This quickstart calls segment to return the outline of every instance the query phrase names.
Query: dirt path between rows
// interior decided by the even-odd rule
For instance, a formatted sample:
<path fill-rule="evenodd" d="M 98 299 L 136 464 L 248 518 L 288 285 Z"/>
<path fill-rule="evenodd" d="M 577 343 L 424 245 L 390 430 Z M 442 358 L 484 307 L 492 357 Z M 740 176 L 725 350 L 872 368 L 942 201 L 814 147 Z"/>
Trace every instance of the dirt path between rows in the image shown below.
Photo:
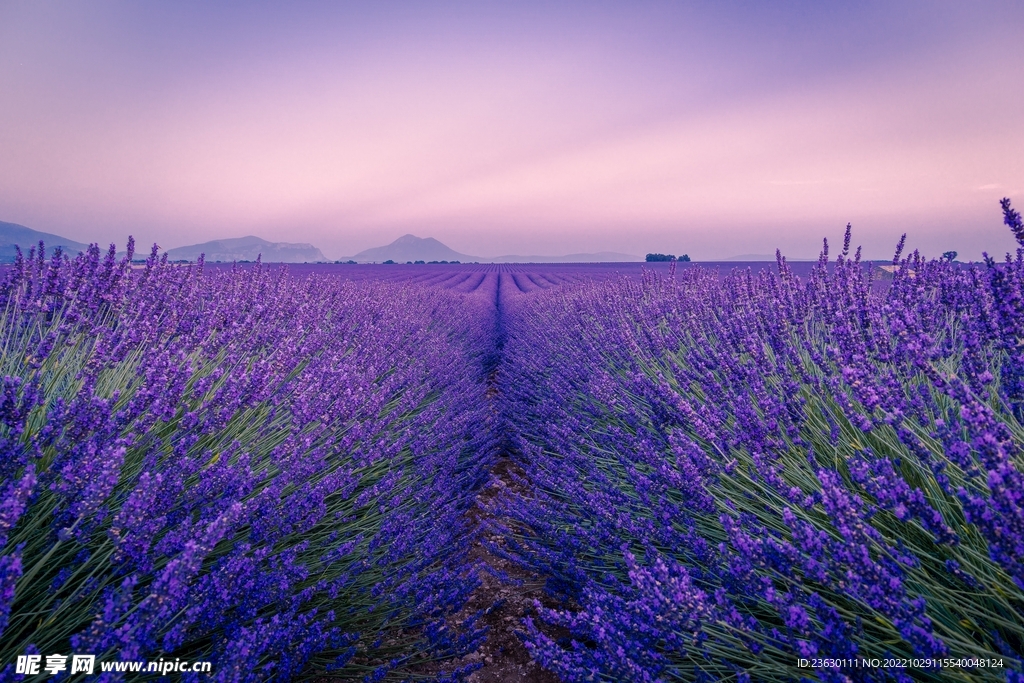
<path fill-rule="evenodd" d="M 482 585 L 474 592 L 463 611 L 465 617 L 479 610 L 488 610 L 480 624 L 488 627 L 487 640 L 477 651 L 464 658 L 464 663 L 481 662 L 484 666 L 470 675 L 468 679 L 469 683 L 558 683 L 559 678 L 534 662 L 516 632 L 522 630 L 522 618 L 534 612 L 534 600 L 541 600 L 543 596 L 544 577 L 531 574 L 515 564 L 490 552 L 486 546 L 485 540 L 500 546 L 502 538 L 496 536 L 482 536 L 477 542 L 470 555 L 471 560 L 487 566 L 497 574 L 508 576 L 512 581 L 504 581 L 488 571 L 481 572 Z M 477 506 L 473 512 L 475 528 L 485 527 L 492 514 L 489 503 L 506 489 L 516 486 L 511 475 L 523 474 L 509 458 L 503 456 L 493 469 L 491 484 L 480 493 Z"/>
<path fill-rule="evenodd" d="M 534 600 L 543 601 L 545 577 L 532 574 L 518 565 L 489 551 L 488 544 L 501 548 L 504 538 L 486 532 L 490 522 L 496 522 L 494 500 L 502 495 L 527 496 L 531 495 L 515 480 L 526 481 L 526 473 L 513 462 L 510 441 L 504 433 L 510 427 L 501 420 L 498 404 L 500 399 L 498 378 L 501 368 L 505 340 L 503 280 L 514 281 L 509 274 L 498 274 L 495 296 L 495 353 L 489 362 L 486 397 L 493 407 L 491 428 L 497 430 L 504 441 L 487 485 L 479 493 L 474 508 L 469 512 L 471 529 L 478 535 L 469 560 L 486 568 L 480 575 L 482 584 L 471 596 L 458 618 L 463 619 L 481 610 L 486 610 L 480 624 L 488 628 L 487 640 L 477 651 L 463 658 L 463 663 L 481 663 L 483 667 L 468 676 L 469 683 L 558 683 L 559 678 L 533 661 L 519 636 L 523 618 L 534 613 Z"/>
<path fill-rule="evenodd" d="M 493 522 L 503 521 L 496 517 L 496 499 L 510 495 L 514 497 L 530 495 L 520 482 L 525 481 L 524 471 L 514 462 L 506 448 L 499 456 L 490 473 L 489 481 L 478 493 L 475 505 L 468 511 L 469 529 L 476 539 L 468 555 L 469 563 L 482 568 L 479 573 L 481 584 L 471 595 L 461 610 L 449 619 L 452 624 L 462 623 L 475 614 L 483 613 L 476 626 L 487 628 L 486 639 L 478 649 L 464 657 L 436 662 L 415 668 L 415 673 L 429 675 L 477 664 L 481 667 L 465 678 L 470 683 L 559 683 L 560 679 L 533 661 L 518 634 L 522 629 L 523 617 L 535 614 L 534 601 L 539 601 L 546 606 L 553 606 L 543 592 L 546 577 L 531 573 L 517 564 L 491 552 L 489 546 L 503 547 L 504 536 L 486 531 Z M 494 384 L 488 392 L 488 400 L 495 400 Z"/>
<path fill-rule="evenodd" d="M 500 399 L 498 376 L 501 371 L 505 334 L 503 322 L 503 279 L 514 282 L 508 274 L 498 274 L 495 296 L 495 346 L 493 354 L 483 361 L 487 387 L 484 398 L 491 404 L 492 411 L 485 428 L 495 430 L 502 444 L 488 481 L 477 496 L 475 505 L 468 511 L 469 529 L 476 539 L 468 557 L 470 564 L 484 568 L 480 572 L 481 585 L 474 591 L 461 611 L 452 617 L 452 623 L 461 623 L 476 613 L 484 613 L 477 625 L 488 628 L 486 639 L 477 650 L 459 659 L 439 662 L 418 670 L 421 674 L 478 664 L 482 666 L 467 677 L 468 683 L 559 683 L 560 679 L 534 662 L 519 635 L 524 617 L 535 614 L 534 600 L 549 606 L 543 590 L 546 577 L 533 574 L 515 563 L 491 552 L 488 545 L 501 548 L 505 539 L 501 535 L 487 532 L 493 522 L 498 522 L 496 499 L 501 496 L 529 497 L 531 493 L 521 482 L 528 481 L 527 473 L 516 464 L 507 431 L 511 427 L 503 423 L 498 403 Z"/>

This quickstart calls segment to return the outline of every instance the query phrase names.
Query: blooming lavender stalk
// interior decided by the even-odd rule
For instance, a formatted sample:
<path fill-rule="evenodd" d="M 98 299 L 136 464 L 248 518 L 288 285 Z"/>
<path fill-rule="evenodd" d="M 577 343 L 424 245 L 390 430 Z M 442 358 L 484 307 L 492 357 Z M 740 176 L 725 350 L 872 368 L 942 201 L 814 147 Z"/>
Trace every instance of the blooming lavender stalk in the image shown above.
<path fill-rule="evenodd" d="M 1004 669 L 887 671 L 840 667 L 813 672 L 822 680 L 1001 680 L 1021 674 L 1024 599 L 1017 558 L 1024 556 L 1022 454 L 1023 429 L 1018 415 L 1019 297 L 1024 285 L 1021 254 L 1003 264 L 968 268 L 903 253 L 901 238 L 891 287 L 876 289 L 869 267 L 848 251 L 831 264 L 825 250 L 806 278 L 797 277 L 779 255 L 779 275 L 738 271 L 725 276 L 699 269 L 607 283 L 583 283 L 509 299 L 501 395 L 514 422 L 518 457 L 530 477 L 531 494 L 507 497 L 503 508 L 509 540 L 495 549 L 548 576 L 552 598 L 565 602 L 525 622 L 527 644 L 538 660 L 567 680 L 690 680 L 730 677 L 753 680 L 798 680 L 811 672 L 795 667 L 798 657 L 990 657 L 1004 661 Z M 678 581 L 689 582 L 690 593 L 666 597 Z M 568 639 L 553 638 L 551 627 L 568 629 Z"/>
<path fill-rule="evenodd" d="M 213 661 L 219 680 L 283 680 L 333 669 L 332 675 L 357 678 L 383 666 L 397 677 L 421 660 L 464 654 L 479 643 L 480 628 L 448 622 L 478 583 L 468 555 L 471 539 L 466 514 L 490 464 L 495 440 L 477 427 L 490 417 L 481 364 L 491 337 L 494 303 L 487 293 L 373 281 L 352 283 L 326 276 L 298 277 L 263 267 L 210 270 L 200 263 L 177 267 L 152 253 L 143 268 L 131 269 L 131 245 L 126 259 L 93 247 L 73 260 L 59 253 L 44 261 L 42 245 L 4 272 L 0 290 L 0 335 L 6 349 L 0 361 L 0 444 L 4 444 L 0 499 L 0 609 L 4 624 L 0 655 L 5 666 L 30 649 L 56 653 L 78 645 L 106 658 L 176 657 Z"/>
<path fill-rule="evenodd" d="M 1003 198 L 1000 202 L 1004 217 L 1004 222 L 1010 229 L 1021 246 L 1024 246 L 1024 222 L 1022 222 L 1020 213 L 1012 208 L 1010 198 Z"/>

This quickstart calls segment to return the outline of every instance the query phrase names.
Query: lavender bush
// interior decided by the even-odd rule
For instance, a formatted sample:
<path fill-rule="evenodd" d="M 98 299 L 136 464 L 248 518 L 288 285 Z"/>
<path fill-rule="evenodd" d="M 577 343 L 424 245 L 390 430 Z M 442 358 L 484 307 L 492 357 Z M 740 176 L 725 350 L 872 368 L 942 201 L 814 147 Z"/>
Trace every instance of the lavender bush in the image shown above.
<path fill-rule="evenodd" d="M 152 255 L 143 267 L 131 267 L 132 246 L 123 260 L 94 248 L 72 260 L 58 253 L 44 261 L 42 245 L 4 273 L 0 291 L 0 664 L 0 680 L 11 680 L 16 655 L 75 651 L 122 659 L 172 657 L 212 661 L 217 681 L 284 680 L 331 671 L 333 675 L 381 680 L 420 662 L 468 652 L 482 636 L 471 621 L 458 625 L 451 618 L 478 582 L 466 556 L 471 540 L 465 514 L 494 454 L 481 366 L 492 342 L 493 301 L 485 296 L 388 283 L 347 283 L 327 277 L 294 278 L 262 267 L 205 272 L 202 263 L 175 267 Z"/>
<path fill-rule="evenodd" d="M 580 284 L 507 297 L 501 398 L 530 494 L 507 497 L 500 508 L 506 540 L 494 549 L 549 577 L 548 588 L 562 607 L 543 608 L 524 624 L 526 642 L 536 659 L 568 681 L 742 680 L 1021 680 L 1024 614 L 1024 248 L 1004 261 L 967 266 L 897 252 L 891 287 L 876 289 L 871 268 L 851 253 L 849 230 L 840 257 L 830 262 L 827 243 L 809 278 L 797 278 L 780 255 L 777 273 L 736 271 L 725 277 L 700 267 L 642 279 Z M 915 658 L 930 660 L 916 666 L 800 668 L 798 658 Z M 947 657 L 1002 661 L 1002 667 L 958 668 L 937 663 Z M 1005 203 L 1007 222 L 1019 235 L 1020 220 Z"/>
<path fill-rule="evenodd" d="M 546 576 L 551 600 L 523 623 L 523 637 L 535 659 L 567 681 L 1021 680 L 1024 615 L 1024 248 L 1001 263 L 961 264 L 897 252 L 891 283 L 850 252 L 849 230 L 840 257 L 830 262 L 827 243 L 814 269 L 796 272 L 780 255 L 775 273 L 685 267 L 617 280 L 614 267 L 345 267 L 349 279 L 251 268 L 170 265 L 153 254 L 141 268 L 95 248 L 73 260 L 35 250 L 1 275 L 0 298 L 0 666 L 27 652 L 89 652 L 106 659 L 212 659 L 217 681 L 284 680 L 329 676 L 375 680 L 423 677 L 441 660 L 471 652 L 484 636 L 475 619 L 456 616 L 479 582 L 468 552 L 478 536 L 467 515 L 501 449 L 513 453 L 524 474 L 483 517 L 492 550 Z M 1006 199 L 1004 221 L 1024 245 L 1024 225 Z M 442 681 L 462 678 L 468 667 L 437 674 Z M 18 679 L 9 665 L 0 680 Z"/>

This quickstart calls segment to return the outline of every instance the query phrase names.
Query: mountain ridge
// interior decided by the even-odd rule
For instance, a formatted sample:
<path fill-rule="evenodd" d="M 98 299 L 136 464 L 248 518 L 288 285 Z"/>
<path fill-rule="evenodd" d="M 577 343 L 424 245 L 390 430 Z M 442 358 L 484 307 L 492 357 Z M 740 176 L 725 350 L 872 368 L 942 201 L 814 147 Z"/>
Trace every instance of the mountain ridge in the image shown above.
<path fill-rule="evenodd" d="M 491 257 L 475 256 L 457 252 L 433 237 L 421 238 L 411 234 L 405 234 L 387 245 L 366 249 L 345 260 L 354 260 L 358 262 L 382 262 L 388 260 L 400 262 L 417 261 L 453 261 L 491 263 L 548 263 L 571 262 L 622 262 L 643 261 L 640 256 L 607 251 L 592 253 L 577 253 L 558 256 L 524 255 L 506 255 Z"/>
<path fill-rule="evenodd" d="M 481 257 L 457 252 L 433 237 L 422 238 L 406 233 L 387 245 L 363 250 L 350 259 L 361 262 L 406 261 L 451 261 L 493 263 L 547 263 L 626 262 L 643 261 L 640 256 L 608 251 L 589 253 L 576 253 L 557 256 L 509 254 L 491 257 Z M 259 256 L 264 262 L 297 263 L 331 262 L 320 249 L 309 243 L 273 242 L 252 235 L 244 237 L 220 239 L 163 250 L 170 261 L 195 261 L 202 253 L 207 262 L 255 261 Z M 18 245 L 24 255 L 42 239 L 49 255 L 58 246 L 70 256 L 88 249 L 88 245 L 55 234 L 38 231 L 19 224 L 0 221 L 0 262 L 14 262 Z"/>
<path fill-rule="evenodd" d="M 220 239 L 197 244 L 173 248 L 166 251 L 167 258 L 172 261 L 180 260 L 195 261 L 203 253 L 205 261 L 212 262 L 255 261 L 258 257 L 265 262 L 292 263 L 315 262 L 328 262 L 327 258 L 318 248 L 308 243 L 271 242 L 251 235 L 246 237 Z"/>
<path fill-rule="evenodd" d="M 35 230 L 20 224 L 0 221 L 0 262 L 13 262 L 16 257 L 18 246 L 26 257 L 31 247 L 37 247 L 39 242 L 43 241 L 46 252 L 51 255 L 56 247 L 60 247 L 63 252 L 71 256 L 88 249 L 88 245 L 53 234 Z"/>
<path fill-rule="evenodd" d="M 405 234 L 387 245 L 366 249 L 356 254 L 352 259 L 361 262 L 376 262 L 390 260 L 405 262 L 419 260 L 432 261 L 447 260 L 472 261 L 481 260 L 477 257 L 468 255 L 457 252 L 433 237 L 421 238 L 411 234 Z"/>

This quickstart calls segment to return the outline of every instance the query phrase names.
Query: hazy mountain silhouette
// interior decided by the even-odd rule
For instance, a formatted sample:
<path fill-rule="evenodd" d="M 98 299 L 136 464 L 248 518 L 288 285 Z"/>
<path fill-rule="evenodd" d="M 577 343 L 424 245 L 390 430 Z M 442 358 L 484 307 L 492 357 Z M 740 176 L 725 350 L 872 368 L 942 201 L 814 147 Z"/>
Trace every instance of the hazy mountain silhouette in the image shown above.
<path fill-rule="evenodd" d="M 434 238 L 421 238 L 407 233 L 387 246 L 365 249 L 351 258 L 360 262 L 380 262 L 391 260 L 402 263 L 410 261 L 450 261 L 496 263 L 510 263 L 603 262 L 641 261 L 641 257 L 614 252 L 582 253 L 559 256 L 521 255 L 506 255 L 494 257 L 482 257 L 464 254 L 450 248 Z"/>
<path fill-rule="evenodd" d="M 54 234 L 37 231 L 19 224 L 0 221 L 0 262 L 13 262 L 16 255 L 16 246 L 20 247 L 26 257 L 30 248 L 37 247 L 39 242 L 43 240 L 47 256 L 52 255 L 53 249 L 59 247 L 70 256 L 75 256 L 78 252 L 87 250 L 88 245 L 71 240 Z"/>
<path fill-rule="evenodd" d="M 642 261 L 642 257 L 615 252 L 579 253 L 558 256 L 526 255 L 505 255 L 493 257 L 472 256 L 455 251 L 433 237 L 421 238 L 407 233 L 386 246 L 368 249 L 358 253 L 351 259 L 362 262 L 381 262 L 391 260 L 403 263 L 409 261 L 450 261 L 496 263 L 618 262 Z M 265 262 L 298 263 L 328 262 L 326 256 L 316 247 L 307 243 L 270 242 L 255 236 L 216 240 L 167 250 L 167 257 L 173 261 L 183 260 L 194 261 L 203 253 L 207 262 L 255 261 L 258 256 Z M 15 257 L 15 245 L 19 245 L 25 255 L 31 247 L 43 240 L 48 256 L 58 245 L 71 257 L 89 246 L 54 234 L 40 232 L 14 223 L 0 222 L 0 262 L 12 262 Z"/>
<path fill-rule="evenodd" d="M 439 241 L 433 238 L 420 238 L 411 234 L 406 234 L 397 239 L 389 245 L 367 249 L 355 255 L 352 260 L 364 262 L 382 262 L 389 259 L 400 262 L 421 260 L 428 261 L 452 260 L 467 261 L 477 261 L 481 259 L 454 251 Z"/>
<path fill-rule="evenodd" d="M 205 254 L 205 261 L 212 262 L 255 261 L 259 256 L 263 262 L 287 263 L 324 262 L 328 260 L 319 249 L 308 243 L 271 242 L 254 236 L 216 240 L 205 243 L 174 248 L 166 251 L 169 261 L 182 260 L 195 261 L 201 254 Z"/>

